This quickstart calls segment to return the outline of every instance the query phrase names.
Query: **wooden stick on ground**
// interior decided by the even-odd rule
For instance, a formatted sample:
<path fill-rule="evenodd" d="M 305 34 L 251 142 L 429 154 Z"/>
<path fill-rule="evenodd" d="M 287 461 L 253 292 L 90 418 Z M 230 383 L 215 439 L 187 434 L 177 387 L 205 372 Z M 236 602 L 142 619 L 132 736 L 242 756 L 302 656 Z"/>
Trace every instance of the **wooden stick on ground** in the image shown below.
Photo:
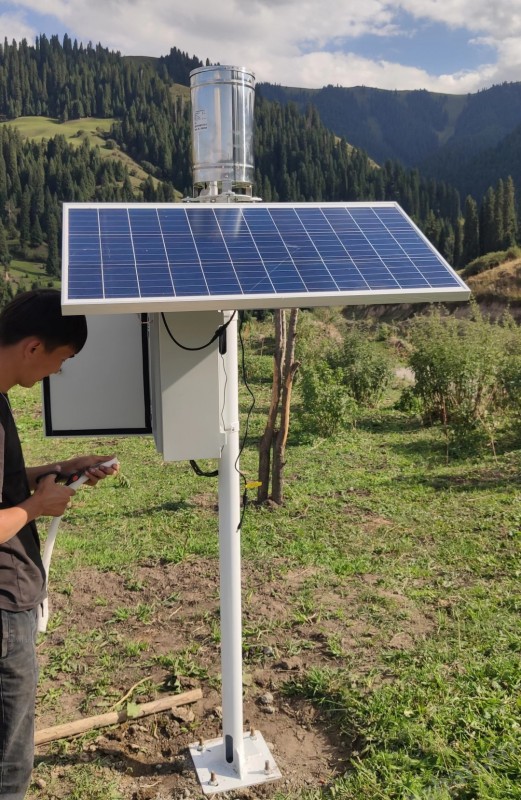
<path fill-rule="evenodd" d="M 195 689 L 178 695 L 172 695 L 139 705 L 135 712 L 128 718 L 126 710 L 108 712 L 98 715 L 40 730 L 35 733 L 35 746 L 59 739 L 67 738 L 98 728 L 122 723 L 130 719 L 134 720 L 145 716 L 164 711 L 177 707 L 193 703 L 202 698 L 202 689 Z"/>

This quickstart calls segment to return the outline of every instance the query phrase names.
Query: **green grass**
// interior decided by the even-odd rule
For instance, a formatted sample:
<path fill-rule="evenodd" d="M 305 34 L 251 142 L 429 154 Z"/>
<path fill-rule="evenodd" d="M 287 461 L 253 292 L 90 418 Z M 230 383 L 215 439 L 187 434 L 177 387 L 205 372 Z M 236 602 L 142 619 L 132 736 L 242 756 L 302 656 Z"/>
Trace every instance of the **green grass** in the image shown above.
<path fill-rule="evenodd" d="M 42 286 L 60 289 L 61 282 L 56 279 L 52 279 L 46 272 L 44 263 L 37 261 L 26 261 L 19 259 L 12 259 L 7 270 L 11 283 L 15 286 L 17 290 L 26 291 L 30 289 L 35 284 Z"/>
<path fill-rule="evenodd" d="M 262 646 L 274 645 L 282 656 L 310 652 L 310 637 L 323 636 L 324 662 L 286 682 L 286 695 L 305 697 L 320 707 L 353 752 L 349 771 L 323 788 L 310 789 L 301 796 L 337 800 L 521 800 L 521 589 L 521 454 L 517 449 L 447 462 L 442 433 L 392 409 L 389 405 L 364 415 L 355 426 L 332 440 L 309 439 L 295 427 L 290 437 L 286 468 L 286 504 L 278 510 L 251 505 L 245 513 L 242 550 L 245 562 L 268 582 L 295 573 L 305 575 L 297 591 L 281 590 L 288 611 L 281 619 L 245 618 L 244 637 L 252 662 L 262 658 Z M 90 567 L 126 575 L 128 590 L 136 593 L 134 603 L 114 610 L 112 624 L 86 635 L 62 628 L 64 642 L 45 666 L 44 674 L 54 671 L 78 677 L 87 651 L 91 657 L 85 707 L 103 691 L 112 703 L 117 699 L 110 676 L 125 659 L 152 659 L 141 632 L 138 642 L 118 635 L 118 624 L 125 620 L 153 621 L 154 606 L 141 603 L 135 569 L 139 564 L 188 562 L 195 557 L 218 559 L 217 524 L 213 503 L 196 501 L 204 493 L 217 500 L 216 482 L 195 477 L 186 463 L 163 465 L 150 438 L 48 441 L 40 435 L 39 392 L 16 390 L 10 394 L 19 418 L 28 464 L 67 457 L 81 450 L 119 454 L 125 481 L 107 480 L 94 490 L 82 489 L 74 503 L 74 513 L 63 522 L 53 566 L 53 584 L 66 592 L 79 568 Z M 256 475 L 255 443 L 263 427 L 269 387 L 261 365 L 252 384 L 258 403 L 241 466 L 251 479 Z M 159 657 L 156 662 L 203 678 L 207 673 L 189 640 L 185 651 Z M 255 591 L 245 586 L 245 609 Z M 50 692 L 47 702 L 52 705 L 60 701 Z M 243 414 L 249 401 L 241 400 Z"/>
<path fill-rule="evenodd" d="M 149 176 L 133 159 L 117 147 L 107 148 L 106 136 L 110 131 L 115 119 L 111 118 L 84 118 L 62 122 L 57 119 L 36 116 L 19 118 L 0 123 L 9 125 L 16 128 L 24 138 L 40 141 L 44 139 L 50 139 L 58 135 L 64 136 L 69 145 L 79 147 L 85 139 L 91 147 L 99 147 L 102 156 L 108 158 L 115 158 L 123 162 L 130 172 L 130 181 L 135 190 Z M 153 178 L 154 184 L 158 183 L 157 179 Z"/>
<path fill-rule="evenodd" d="M 88 136 L 91 143 L 104 147 L 106 141 L 100 134 L 109 132 L 115 120 L 111 118 L 85 118 L 61 122 L 57 119 L 37 116 L 27 116 L 8 121 L 4 123 L 16 128 L 21 133 L 22 137 L 39 141 L 52 138 L 58 135 L 64 136 L 68 143 L 77 146 L 81 145 L 83 139 Z"/>

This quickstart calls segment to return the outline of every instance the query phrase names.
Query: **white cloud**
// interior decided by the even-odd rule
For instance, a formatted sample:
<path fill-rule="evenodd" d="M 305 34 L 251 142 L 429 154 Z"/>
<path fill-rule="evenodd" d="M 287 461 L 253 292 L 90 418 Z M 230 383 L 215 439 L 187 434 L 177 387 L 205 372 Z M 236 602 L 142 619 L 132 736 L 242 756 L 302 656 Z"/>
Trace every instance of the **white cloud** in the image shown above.
<path fill-rule="evenodd" d="M 2 38 L 6 37 L 9 42 L 13 40 L 19 41 L 25 38 L 30 42 L 34 39 L 35 33 L 34 28 L 24 20 L 22 13 L 10 13 L 0 13 L 0 30 L 2 34 Z"/>
<path fill-rule="evenodd" d="M 398 0 L 397 5 L 414 16 L 444 23 L 453 27 L 460 27 L 492 36 L 494 40 L 499 41 L 512 35 L 521 35 L 521 7 L 518 0 L 466 0 Z"/>
<path fill-rule="evenodd" d="M 12 0 L 18 8 L 52 15 L 78 39 L 97 42 L 126 54 L 161 56 L 174 46 L 206 60 L 246 65 L 255 72 L 258 80 L 297 86 L 318 87 L 328 83 L 350 86 L 360 84 L 385 88 L 425 88 L 437 91 L 460 92 L 475 91 L 496 82 L 521 79 L 521 6 L 518 0 L 365 0 L 361 3 L 331 0 L 231 0 L 58 0 Z M 398 35 L 398 11 L 404 11 L 419 21 L 442 22 L 453 28 L 467 27 L 470 37 L 497 48 L 497 60 L 474 69 L 448 74 L 430 74 L 421 68 L 366 58 L 349 53 L 349 42 L 365 34 L 383 36 Z"/>

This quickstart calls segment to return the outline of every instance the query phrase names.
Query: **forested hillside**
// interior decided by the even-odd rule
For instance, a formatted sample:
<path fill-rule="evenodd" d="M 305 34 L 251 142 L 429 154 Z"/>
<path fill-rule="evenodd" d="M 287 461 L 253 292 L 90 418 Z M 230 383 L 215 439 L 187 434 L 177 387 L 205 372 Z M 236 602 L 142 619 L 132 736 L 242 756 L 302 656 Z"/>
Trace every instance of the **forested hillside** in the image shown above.
<path fill-rule="evenodd" d="M 438 94 L 424 90 L 408 91 L 392 91 L 363 87 L 345 88 L 331 85 L 317 90 L 300 89 L 260 83 L 259 91 L 265 98 L 283 103 L 294 102 L 303 111 L 310 102 L 317 108 L 324 124 L 338 135 L 364 150 L 379 163 L 389 159 L 396 159 L 406 166 L 419 168 L 422 174 L 440 180 L 448 180 L 464 195 L 471 194 L 477 198 L 483 194 L 489 185 L 511 174 L 517 185 L 521 185 L 521 166 L 508 164 L 511 151 L 510 136 L 521 124 L 521 82 L 501 84 L 474 94 L 458 95 Z"/>
<path fill-rule="evenodd" d="M 48 276 L 59 276 L 59 249 L 62 201 L 116 200 L 174 201 L 177 192 L 185 195 L 191 192 L 190 140 L 190 108 L 187 92 L 175 91 L 175 84 L 188 81 L 189 71 L 203 63 L 173 47 L 169 55 L 158 59 L 124 58 L 99 46 L 83 46 L 65 36 L 62 43 L 57 37 L 40 36 L 33 48 L 25 42 L 0 45 L 0 186 L 0 262 L 8 267 L 12 257 L 44 261 Z M 492 222 L 480 213 L 477 201 L 467 200 L 463 219 L 459 193 L 448 183 L 428 179 L 390 159 L 377 167 L 366 154 L 327 129 L 313 105 L 301 112 L 296 104 L 282 104 L 257 97 L 255 120 L 256 192 L 267 201 L 398 200 L 450 262 L 460 266 L 479 253 L 488 241 L 513 243 L 517 236 L 517 217 L 509 205 L 515 189 L 512 181 L 498 202 Z M 97 139 L 104 145 L 91 147 L 87 138 L 75 148 L 59 135 L 40 141 L 22 137 L 15 127 L 21 116 L 43 116 L 69 123 L 77 118 L 79 131 L 83 117 L 111 119 L 110 131 L 98 130 Z M 133 158 L 149 177 L 138 183 L 130 165 L 110 156 L 123 153 Z M 498 227 L 494 234 L 480 232 L 480 224 Z"/>
<path fill-rule="evenodd" d="M 421 167 L 422 173 L 443 176 L 460 189 L 462 196 L 469 194 L 479 198 L 486 192 L 488 187 L 496 182 L 500 178 L 505 179 L 508 175 L 512 176 L 517 187 L 521 187 L 521 124 L 515 128 L 497 144 L 476 152 L 475 147 L 468 147 L 469 142 L 462 141 L 456 146 L 443 148 L 436 156 L 424 163 Z"/>

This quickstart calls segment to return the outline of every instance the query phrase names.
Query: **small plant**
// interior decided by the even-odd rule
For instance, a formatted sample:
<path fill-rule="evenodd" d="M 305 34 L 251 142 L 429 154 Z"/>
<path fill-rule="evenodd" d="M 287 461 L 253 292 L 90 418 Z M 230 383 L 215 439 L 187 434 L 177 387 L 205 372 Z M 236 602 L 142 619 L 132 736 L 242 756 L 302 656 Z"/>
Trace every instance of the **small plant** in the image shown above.
<path fill-rule="evenodd" d="M 131 609 L 122 607 L 114 610 L 112 618 L 108 621 L 113 622 L 117 622 L 124 621 L 128 620 L 132 613 Z"/>
<path fill-rule="evenodd" d="M 189 649 L 178 653 L 172 653 L 156 656 L 152 658 L 152 663 L 158 664 L 166 669 L 170 669 L 173 675 L 177 677 L 189 677 L 201 679 L 205 679 L 208 675 L 207 670 L 195 662 Z"/>
<path fill-rule="evenodd" d="M 148 650 L 149 646 L 147 642 L 139 641 L 130 641 L 125 644 L 123 649 L 124 653 L 127 657 L 132 658 L 137 657 L 139 654 Z"/>
<path fill-rule="evenodd" d="M 128 591 L 138 592 L 143 590 L 146 586 L 145 582 L 137 578 L 130 576 L 126 578 L 124 584 L 124 588 Z"/>
<path fill-rule="evenodd" d="M 136 609 L 136 618 L 141 622 L 145 624 L 149 624 L 152 620 L 154 609 L 154 605 L 151 604 L 139 603 Z"/>

